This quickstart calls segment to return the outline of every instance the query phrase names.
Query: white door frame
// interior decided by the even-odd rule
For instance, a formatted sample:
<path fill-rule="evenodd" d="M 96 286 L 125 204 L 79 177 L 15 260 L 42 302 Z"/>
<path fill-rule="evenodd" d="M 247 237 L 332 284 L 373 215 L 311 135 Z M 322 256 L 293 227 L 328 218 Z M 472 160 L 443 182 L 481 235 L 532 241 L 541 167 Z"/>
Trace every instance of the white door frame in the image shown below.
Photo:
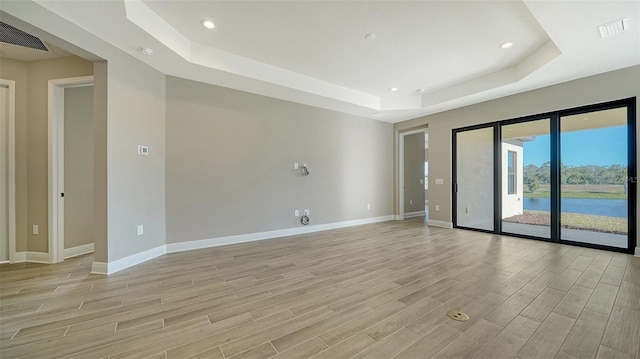
<path fill-rule="evenodd" d="M 55 263 L 64 260 L 64 199 L 61 195 L 64 191 L 64 88 L 92 86 L 94 81 L 93 76 L 77 77 L 48 80 L 48 187 L 49 191 L 48 208 L 48 233 L 49 263 Z"/>
<path fill-rule="evenodd" d="M 15 81 L 0 79 L 0 85 L 9 87 L 9 120 L 7 137 L 8 135 L 8 169 L 7 173 L 8 181 L 8 224 L 9 258 L 10 263 L 14 263 L 16 259 L 16 224 L 15 187 Z"/>
<path fill-rule="evenodd" d="M 421 128 L 407 131 L 403 132 L 398 132 L 398 205 L 399 213 L 397 219 L 400 220 L 404 220 L 405 213 L 404 210 L 404 197 L 405 193 L 404 184 L 404 156 L 405 158 L 404 148 L 405 136 L 406 136 L 428 131 L 428 127 L 426 126 Z"/>

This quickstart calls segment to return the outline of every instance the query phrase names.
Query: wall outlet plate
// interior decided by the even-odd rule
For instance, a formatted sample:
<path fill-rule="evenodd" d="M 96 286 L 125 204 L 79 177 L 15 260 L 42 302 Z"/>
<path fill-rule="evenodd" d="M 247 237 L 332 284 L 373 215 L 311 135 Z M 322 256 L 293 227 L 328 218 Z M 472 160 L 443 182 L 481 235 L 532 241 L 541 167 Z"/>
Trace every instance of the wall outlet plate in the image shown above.
<path fill-rule="evenodd" d="M 137 232 L 138 236 L 139 236 L 143 235 L 144 231 L 143 225 L 138 225 L 137 228 Z"/>
<path fill-rule="evenodd" d="M 299 216 L 299 210 L 295 210 L 294 212 L 294 216 L 297 217 Z"/>
<path fill-rule="evenodd" d="M 305 215 L 309 216 L 310 214 L 310 210 L 308 209 L 304 209 L 304 213 L 303 211 L 304 215 Z"/>
<path fill-rule="evenodd" d="M 148 146 L 140 145 L 138 147 L 138 154 L 144 156 L 148 156 L 149 152 L 149 150 Z"/>

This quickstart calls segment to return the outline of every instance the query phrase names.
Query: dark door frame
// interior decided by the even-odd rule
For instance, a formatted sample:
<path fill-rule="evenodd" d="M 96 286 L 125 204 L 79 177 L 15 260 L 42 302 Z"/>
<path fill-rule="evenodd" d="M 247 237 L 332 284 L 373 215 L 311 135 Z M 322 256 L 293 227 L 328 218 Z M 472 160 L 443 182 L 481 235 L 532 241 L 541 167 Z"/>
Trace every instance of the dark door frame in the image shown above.
<path fill-rule="evenodd" d="M 633 254 L 637 243 L 636 204 L 637 185 L 636 126 L 636 97 L 630 98 L 528 116 L 453 129 L 452 134 L 452 220 L 454 228 L 470 230 L 552 242 Z M 561 147 L 560 138 L 560 117 L 624 107 L 627 111 L 628 185 L 627 193 L 628 217 L 628 248 L 620 248 L 560 239 L 560 213 L 561 209 L 560 186 L 560 151 Z M 551 189 L 550 207 L 551 213 L 551 232 L 549 238 L 503 232 L 501 227 L 502 193 L 501 173 L 502 169 L 501 132 L 502 126 L 532 121 L 550 119 Z M 457 222 L 457 133 L 479 129 L 493 128 L 493 173 L 494 229 L 490 230 L 459 226 Z"/>

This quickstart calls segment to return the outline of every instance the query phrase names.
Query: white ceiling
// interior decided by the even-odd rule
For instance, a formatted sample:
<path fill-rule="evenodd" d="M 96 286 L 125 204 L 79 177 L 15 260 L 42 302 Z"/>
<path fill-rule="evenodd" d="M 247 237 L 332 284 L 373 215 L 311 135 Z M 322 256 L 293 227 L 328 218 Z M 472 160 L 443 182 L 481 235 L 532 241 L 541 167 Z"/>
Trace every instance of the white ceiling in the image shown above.
<path fill-rule="evenodd" d="M 625 67 L 640 64 L 640 1 L 634 1 L 244 1 L 131 0 L 95 1 L 69 1 L 37 0 L 33 2 L 167 74 L 390 122 L 395 122 Z M 624 17 L 629 19 L 630 30 L 605 39 L 600 38 L 597 26 Z M 3 0 L 5 10 L 19 18 L 24 2 Z M 208 31 L 199 22 L 206 17 L 213 20 L 217 28 Z M 151 56 L 142 55 L 138 50 L 142 46 L 154 50 Z M 515 44 L 509 50 L 498 46 L 508 40 Z M 364 39 L 367 33 L 375 33 L 375 40 Z M 397 87 L 399 91 L 389 92 L 390 87 Z"/>

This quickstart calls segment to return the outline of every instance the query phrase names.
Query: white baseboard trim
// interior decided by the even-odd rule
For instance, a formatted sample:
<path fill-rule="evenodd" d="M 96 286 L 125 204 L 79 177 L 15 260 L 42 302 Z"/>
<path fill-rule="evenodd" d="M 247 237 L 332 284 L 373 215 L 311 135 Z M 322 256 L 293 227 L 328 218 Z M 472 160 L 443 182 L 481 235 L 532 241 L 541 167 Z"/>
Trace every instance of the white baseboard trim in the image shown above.
<path fill-rule="evenodd" d="M 206 248 L 261 240 L 277 238 L 334 229 L 374 223 L 393 220 L 394 216 L 390 215 L 388 216 L 374 217 L 361 219 L 338 222 L 278 230 L 237 235 L 184 242 L 167 244 L 167 252 L 171 253 Z"/>
<path fill-rule="evenodd" d="M 423 216 L 425 216 L 425 211 L 417 211 L 413 212 L 405 213 L 404 216 L 405 219 L 410 218 L 418 217 Z"/>
<path fill-rule="evenodd" d="M 139 253 L 106 263 L 102 262 L 96 262 L 92 263 L 92 273 L 97 274 L 104 274 L 109 275 L 144 262 L 163 255 L 167 253 L 166 249 L 166 245 L 162 245 Z"/>
<path fill-rule="evenodd" d="M 431 226 L 437 227 L 450 229 L 453 228 L 452 222 L 439 221 L 430 219 L 427 222 L 428 225 Z"/>
<path fill-rule="evenodd" d="M 63 254 L 64 259 L 66 259 L 86 254 L 93 253 L 94 251 L 94 245 L 95 244 L 92 243 L 88 244 L 64 249 L 64 256 Z"/>
<path fill-rule="evenodd" d="M 101 262 L 93 262 L 91 273 L 98 274 L 109 275 L 168 253 L 180 252 L 185 251 L 261 240 L 277 238 L 341 228 L 387 221 L 395 219 L 393 215 L 384 216 L 330 223 L 263 232 L 252 233 L 184 242 L 167 244 L 139 253 L 107 263 Z"/>
<path fill-rule="evenodd" d="M 640 247 L 636 247 L 635 250 L 635 255 L 636 257 L 640 257 Z"/>
<path fill-rule="evenodd" d="M 27 252 L 16 252 L 14 258 L 14 263 L 30 262 L 31 263 L 44 263 L 49 264 L 49 254 L 41 252 L 31 252 L 25 251 Z"/>
<path fill-rule="evenodd" d="M 14 263 L 19 263 L 26 262 L 27 254 L 27 252 L 16 252 L 14 256 Z"/>
<path fill-rule="evenodd" d="M 107 275 L 107 263 L 103 262 L 95 262 L 95 260 L 92 264 L 91 272 L 92 274 L 96 274 Z"/>

